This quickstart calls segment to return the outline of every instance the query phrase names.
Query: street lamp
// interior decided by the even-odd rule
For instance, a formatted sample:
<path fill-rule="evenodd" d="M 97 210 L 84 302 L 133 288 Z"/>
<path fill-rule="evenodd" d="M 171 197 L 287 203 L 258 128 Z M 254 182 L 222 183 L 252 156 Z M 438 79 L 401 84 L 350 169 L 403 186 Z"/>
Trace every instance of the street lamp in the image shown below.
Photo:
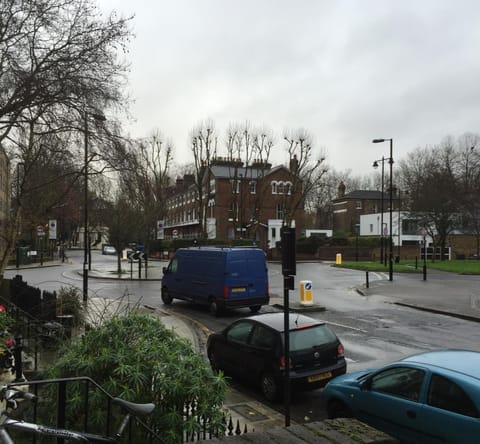
<path fill-rule="evenodd" d="M 378 168 L 378 162 L 382 162 L 381 183 L 381 212 L 380 235 L 381 233 L 380 244 L 381 249 L 380 252 L 380 263 L 384 263 L 384 256 L 385 258 L 385 265 L 386 263 L 386 254 L 384 255 L 384 234 L 383 236 L 384 224 L 383 218 L 384 212 L 384 163 L 385 159 L 382 155 L 382 158 L 378 160 L 375 160 L 373 164 L 373 168 Z"/>
<path fill-rule="evenodd" d="M 84 115 L 84 251 L 83 274 L 83 300 L 85 303 L 88 299 L 88 283 L 89 261 L 89 239 L 88 222 L 89 218 L 88 209 L 88 153 L 89 135 L 88 122 L 89 116 L 98 121 L 105 121 L 106 119 L 104 115 L 100 113 L 92 113 L 85 110 Z"/>
<path fill-rule="evenodd" d="M 390 206 L 389 211 L 389 217 L 390 221 L 389 226 L 389 280 L 392 281 L 393 279 L 393 250 L 392 227 L 392 221 L 393 199 L 393 177 L 392 173 L 393 165 L 393 139 L 391 138 L 389 139 L 381 138 L 379 139 L 373 139 L 371 143 L 381 143 L 389 141 L 390 145 L 390 157 L 385 160 L 389 160 L 390 170 L 390 176 L 389 180 L 390 184 L 389 197 L 389 202 Z"/>

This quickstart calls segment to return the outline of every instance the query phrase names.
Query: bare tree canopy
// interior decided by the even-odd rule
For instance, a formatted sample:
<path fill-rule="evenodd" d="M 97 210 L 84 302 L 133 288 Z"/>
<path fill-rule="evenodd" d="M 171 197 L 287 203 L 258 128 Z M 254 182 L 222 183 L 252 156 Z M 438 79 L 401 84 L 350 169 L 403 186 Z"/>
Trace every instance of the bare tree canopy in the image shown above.
<path fill-rule="evenodd" d="M 128 66 L 123 56 L 131 33 L 128 27 L 130 18 L 117 17 L 114 13 L 107 17 L 102 16 L 93 0 L 1 0 L 0 5 L 0 143 L 8 154 L 15 170 L 14 211 L 2 235 L 6 248 L 0 252 L 0 272 L 4 267 L 14 245 L 23 204 L 31 200 L 33 212 L 29 215 L 32 221 L 45 217 L 54 208 L 65 204 L 89 163 L 99 158 L 98 153 L 90 153 L 85 162 L 79 156 L 80 147 L 87 147 L 87 139 L 93 139 L 102 132 L 112 140 L 116 140 L 111 132 L 107 134 L 104 125 L 97 125 L 98 110 L 126 104 L 123 90 Z M 40 195 L 45 196 L 40 206 L 34 199 Z"/>
<path fill-rule="evenodd" d="M 122 85 L 127 66 L 118 56 L 119 49 L 126 50 L 125 45 L 130 35 L 127 18 L 118 18 L 113 14 L 104 19 L 92 0 L 2 0 L 0 7 L 0 142 L 8 135 L 12 128 L 26 120 L 32 121 L 41 116 L 47 127 L 61 125 L 68 111 L 83 109 L 86 104 L 98 104 L 102 107 L 106 105 L 120 102 Z"/>

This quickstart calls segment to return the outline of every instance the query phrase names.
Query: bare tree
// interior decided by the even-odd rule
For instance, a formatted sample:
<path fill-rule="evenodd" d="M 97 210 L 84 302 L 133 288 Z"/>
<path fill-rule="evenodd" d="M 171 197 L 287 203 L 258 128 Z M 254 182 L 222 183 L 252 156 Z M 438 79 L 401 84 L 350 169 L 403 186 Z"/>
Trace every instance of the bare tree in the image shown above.
<path fill-rule="evenodd" d="M 413 214 L 424 227 L 437 245 L 444 251 L 448 236 L 455 228 L 459 227 L 460 216 L 459 193 L 460 192 L 458 179 L 456 174 L 458 157 L 454 149 L 452 138 L 445 138 L 440 145 L 434 147 L 418 148 L 401 161 L 400 165 L 402 189 L 408 190 L 410 207 Z"/>
<path fill-rule="evenodd" d="M 103 108 L 112 105 L 120 105 L 123 99 L 122 92 L 127 65 L 119 56 L 119 50 L 125 49 L 129 37 L 128 18 L 118 18 L 113 14 L 105 18 L 101 16 L 92 0 L 39 0 L 26 2 L 21 0 L 11 0 L 0 3 L 1 30 L 0 41 L 0 142 L 9 154 L 16 172 L 17 192 L 14 217 L 9 223 L 7 250 L 0 253 L 0 271 L 4 268 L 9 254 L 15 243 L 15 235 L 21 211 L 23 183 L 34 184 L 36 190 L 52 188 L 54 176 L 49 177 L 43 185 L 35 177 L 29 179 L 40 159 L 48 166 L 56 165 L 62 159 L 69 160 L 62 165 L 67 167 L 59 177 L 71 175 L 78 181 L 81 176 L 82 167 L 71 170 L 76 160 L 68 157 L 68 152 L 75 153 L 73 140 L 67 135 L 80 132 L 87 138 L 87 122 L 93 115 L 95 106 Z"/>
<path fill-rule="evenodd" d="M 290 171 L 292 175 L 292 184 L 291 191 L 285 195 L 285 224 L 290 226 L 295 213 L 299 208 L 303 207 L 310 194 L 322 181 L 328 170 L 325 164 L 325 157 L 321 155 L 315 159 L 314 156 L 311 135 L 304 129 L 299 129 L 291 135 L 285 135 L 284 138 L 287 143 L 287 151 L 290 162 Z"/>
<path fill-rule="evenodd" d="M 122 171 L 121 187 L 132 206 L 137 209 L 137 223 L 140 227 L 139 231 L 147 244 L 147 252 L 149 243 L 153 238 L 157 220 L 163 219 L 166 215 L 166 191 L 170 183 L 170 169 L 173 158 L 173 144 L 165 139 L 159 130 L 155 130 L 149 137 L 133 142 L 128 156 L 130 164 L 129 168 Z"/>
<path fill-rule="evenodd" d="M 208 234 L 207 231 L 207 210 L 211 187 L 210 186 L 210 170 L 212 159 L 216 157 L 217 147 L 217 138 L 215 132 L 214 123 L 211 121 L 206 121 L 193 130 L 191 134 L 191 148 L 194 159 L 194 172 L 196 192 L 196 198 L 198 205 L 200 228 L 201 237 L 206 238 Z"/>
<path fill-rule="evenodd" d="M 231 182 L 231 198 L 232 206 L 231 210 L 234 232 L 241 231 L 241 237 L 251 238 L 255 239 L 261 217 L 267 184 L 263 179 L 270 168 L 269 160 L 271 151 L 274 145 L 273 137 L 268 129 L 253 129 L 247 121 L 244 125 L 231 124 L 227 131 L 226 142 L 227 163 Z M 255 194 L 247 192 L 255 186 Z"/>

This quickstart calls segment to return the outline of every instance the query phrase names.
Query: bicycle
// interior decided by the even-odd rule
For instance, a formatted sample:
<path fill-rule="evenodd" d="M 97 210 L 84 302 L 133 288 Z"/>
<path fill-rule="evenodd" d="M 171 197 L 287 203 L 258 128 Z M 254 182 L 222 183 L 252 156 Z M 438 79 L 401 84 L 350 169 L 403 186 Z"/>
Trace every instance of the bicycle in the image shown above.
<path fill-rule="evenodd" d="M 11 418 L 8 413 L 8 409 L 16 410 L 20 404 L 17 402 L 25 400 L 34 402 L 38 399 L 35 394 L 19 389 L 9 384 L 0 387 L 0 402 L 5 402 L 5 406 L 0 413 L 0 444 L 14 444 L 13 440 L 9 434 L 8 429 L 22 430 L 31 434 L 33 434 L 60 439 L 74 440 L 78 442 L 91 443 L 105 443 L 116 444 L 120 443 L 124 431 L 132 417 L 144 417 L 152 413 L 155 406 L 152 402 L 143 404 L 130 402 L 116 397 L 112 398 L 112 402 L 118 405 L 126 412 L 118 428 L 114 434 L 110 436 L 104 436 L 85 432 L 81 432 L 47 426 Z"/>

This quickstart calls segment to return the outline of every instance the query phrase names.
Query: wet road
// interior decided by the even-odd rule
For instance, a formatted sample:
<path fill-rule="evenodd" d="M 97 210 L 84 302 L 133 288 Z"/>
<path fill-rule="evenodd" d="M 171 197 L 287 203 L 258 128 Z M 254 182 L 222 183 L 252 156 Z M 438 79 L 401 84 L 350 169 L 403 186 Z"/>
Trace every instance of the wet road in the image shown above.
<path fill-rule="evenodd" d="M 477 323 L 447 316 L 420 311 L 396 305 L 390 296 L 381 295 L 381 284 L 372 296 L 363 296 L 354 289 L 365 284 L 365 272 L 333 268 L 325 264 L 311 263 L 298 263 L 295 290 L 290 291 L 290 301 L 299 302 L 298 288 L 300 280 L 311 280 L 313 287 L 314 301 L 326 310 L 315 312 L 309 312 L 308 315 L 328 322 L 344 343 L 349 371 L 378 366 L 417 352 L 439 348 L 465 348 L 480 351 L 480 330 Z M 122 295 L 130 300 L 165 309 L 195 319 L 211 331 L 220 329 L 237 319 L 250 314 L 249 309 L 233 311 L 220 318 L 211 317 L 206 308 L 176 300 L 169 308 L 161 303 L 159 281 L 125 281 L 98 279 L 89 279 L 89 294 L 101 297 L 118 299 Z M 62 286 L 82 287 L 82 277 L 78 274 L 82 261 L 81 252 L 70 252 L 74 264 L 42 269 L 20 270 L 29 284 L 48 290 L 58 289 Z M 292 399 L 292 420 L 301 422 L 325 418 L 325 414 L 321 400 L 321 390 L 294 395 Z M 283 298 L 283 281 L 280 264 L 269 264 L 271 298 Z M 114 271 L 116 257 L 94 255 L 94 263 L 111 264 Z M 478 284 L 478 277 L 467 278 L 461 277 L 462 285 L 472 285 L 472 293 Z M 254 389 L 237 384 L 238 388 L 246 392 L 251 396 L 263 402 Z M 379 274 L 370 273 L 369 277 L 372 282 L 386 277 Z M 274 306 L 262 307 L 262 312 L 280 310 Z M 394 279 L 421 279 L 417 276 L 399 276 Z M 7 271 L 4 276 L 11 277 L 16 271 Z M 282 405 L 273 405 L 275 409 L 282 410 Z M 152 266 L 161 267 L 163 263 L 152 264 Z"/>

